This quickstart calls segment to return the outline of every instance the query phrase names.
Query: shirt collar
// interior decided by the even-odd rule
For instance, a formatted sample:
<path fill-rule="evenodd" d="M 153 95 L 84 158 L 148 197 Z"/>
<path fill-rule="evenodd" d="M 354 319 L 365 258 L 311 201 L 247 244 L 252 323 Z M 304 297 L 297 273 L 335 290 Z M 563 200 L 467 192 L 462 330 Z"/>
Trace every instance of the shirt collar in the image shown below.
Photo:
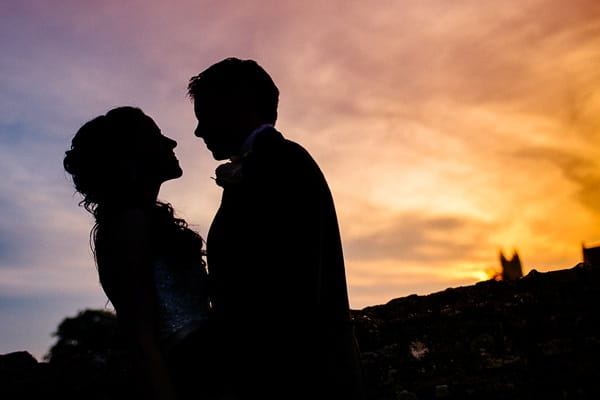
<path fill-rule="evenodd" d="M 267 129 L 275 127 L 271 124 L 267 123 L 262 125 L 257 128 L 247 137 L 242 146 L 240 150 L 240 154 L 244 154 L 251 150 L 252 148 L 257 135 Z"/>

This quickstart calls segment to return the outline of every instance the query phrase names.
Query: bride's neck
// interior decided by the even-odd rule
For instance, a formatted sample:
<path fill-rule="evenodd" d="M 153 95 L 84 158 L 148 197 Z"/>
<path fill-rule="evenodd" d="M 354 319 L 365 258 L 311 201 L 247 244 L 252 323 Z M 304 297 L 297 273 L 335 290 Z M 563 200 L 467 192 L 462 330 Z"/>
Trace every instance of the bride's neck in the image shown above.
<path fill-rule="evenodd" d="M 124 189 L 107 202 L 109 204 L 113 206 L 111 208 L 129 207 L 142 208 L 151 208 L 156 204 L 160 187 L 160 185 L 142 184 L 132 184 Z"/>

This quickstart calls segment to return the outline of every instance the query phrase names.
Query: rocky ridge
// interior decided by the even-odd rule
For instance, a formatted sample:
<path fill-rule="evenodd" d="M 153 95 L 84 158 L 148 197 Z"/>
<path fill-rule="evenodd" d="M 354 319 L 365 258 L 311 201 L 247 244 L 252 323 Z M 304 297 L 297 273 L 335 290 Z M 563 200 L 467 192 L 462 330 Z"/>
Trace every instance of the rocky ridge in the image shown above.
<path fill-rule="evenodd" d="M 352 311 L 361 352 L 369 400 L 484 399 L 600 399 L 600 310 L 600 267 L 580 264 L 573 268 L 543 273 L 534 270 L 517 281 L 484 281 L 471 286 L 452 288 L 425 296 L 414 295 L 393 300 L 385 304 Z M 21 399 L 54 396 L 61 398 L 111 399 L 126 398 L 130 364 L 115 334 L 115 319 L 103 311 L 86 310 L 76 318 L 67 319 L 59 326 L 60 340 L 51 351 L 49 361 L 40 363 L 27 352 L 18 352 L 0 355 L 0 399 Z M 80 325 L 94 333 L 82 335 Z"/>

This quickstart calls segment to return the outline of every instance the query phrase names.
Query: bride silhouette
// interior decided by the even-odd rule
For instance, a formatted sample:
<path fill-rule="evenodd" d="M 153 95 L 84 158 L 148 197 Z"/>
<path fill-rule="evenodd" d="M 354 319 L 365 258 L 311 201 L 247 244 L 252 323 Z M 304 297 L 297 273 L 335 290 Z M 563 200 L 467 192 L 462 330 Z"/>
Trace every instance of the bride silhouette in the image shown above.
<path fill-rule="evenodd" d="M 84 197 L 80 204 L 95 217 L 95 224 L 90 234 L 101 286 L 115 308 L 119 323 L 129 340 L 136 360 L 138 381 L 142 398 L 168 399 L 201 396 L 210 397 L 210 360 L 206 333 L 209 307 L 205 264 L 203 260 L 203 242 L 200 236 L 189 228 L 184 220 L 175 217 L 171 205 L 157 200 L 160 187 L 163 182 L 181 177 L 182 171 L 173 150 L 178 143 L 162 134 L 155 122 L 137 107 L 119 107 L 84 124 L 75 135 L 64 159 L 64 168 L 71 175 L 75 188 Z"/>

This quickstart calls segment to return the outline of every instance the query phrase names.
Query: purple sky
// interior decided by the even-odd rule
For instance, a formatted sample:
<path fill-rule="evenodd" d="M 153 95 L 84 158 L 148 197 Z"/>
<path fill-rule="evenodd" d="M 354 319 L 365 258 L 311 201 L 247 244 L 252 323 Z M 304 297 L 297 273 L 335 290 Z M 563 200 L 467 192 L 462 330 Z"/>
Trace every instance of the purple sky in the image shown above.
<path fill-rule="evenodd" d="M 73 134 L 84 122 L 118 105 L 140 106 L 167 134 L 179 142 L 176 152 L 186 173 L 181 179 L 164 185 L 160 198 L 166 200 L 204 236 L 220 199 L 220 190 L 210 178 L 218 164 L 193 135 L 194 117 L 184 91 L 189 77 L 224 57 L 254 58 L 270 72 L 281 91 L 278 127 L 287 137 L 304 145 L 320 164 L 334 193 L 342 230 L 352 308 L 360 308 L 410 294 L 424 294 L 481 280 L 498 266 L 497 251 L 518 249 L 526 271 L 568 268 L 579 262 L 581 241 L 600 241 L 600 128 L 600 2 L 595 0 L 447 1 L 345 1 L 313 2 L 281 1 L 226 2 L 220 1 L 98 1 L 4 1 L 1 13 L 0 102 L 0 354 L 26 348 L 40 359 L 53 341 L 50 334 L 63 318 L 85 308 L 104 308 L 106 300 L 98 284 L 88 240 L 92 220 L 77 204 L 79 199 L 62 169 L 62 158 Z"/>

